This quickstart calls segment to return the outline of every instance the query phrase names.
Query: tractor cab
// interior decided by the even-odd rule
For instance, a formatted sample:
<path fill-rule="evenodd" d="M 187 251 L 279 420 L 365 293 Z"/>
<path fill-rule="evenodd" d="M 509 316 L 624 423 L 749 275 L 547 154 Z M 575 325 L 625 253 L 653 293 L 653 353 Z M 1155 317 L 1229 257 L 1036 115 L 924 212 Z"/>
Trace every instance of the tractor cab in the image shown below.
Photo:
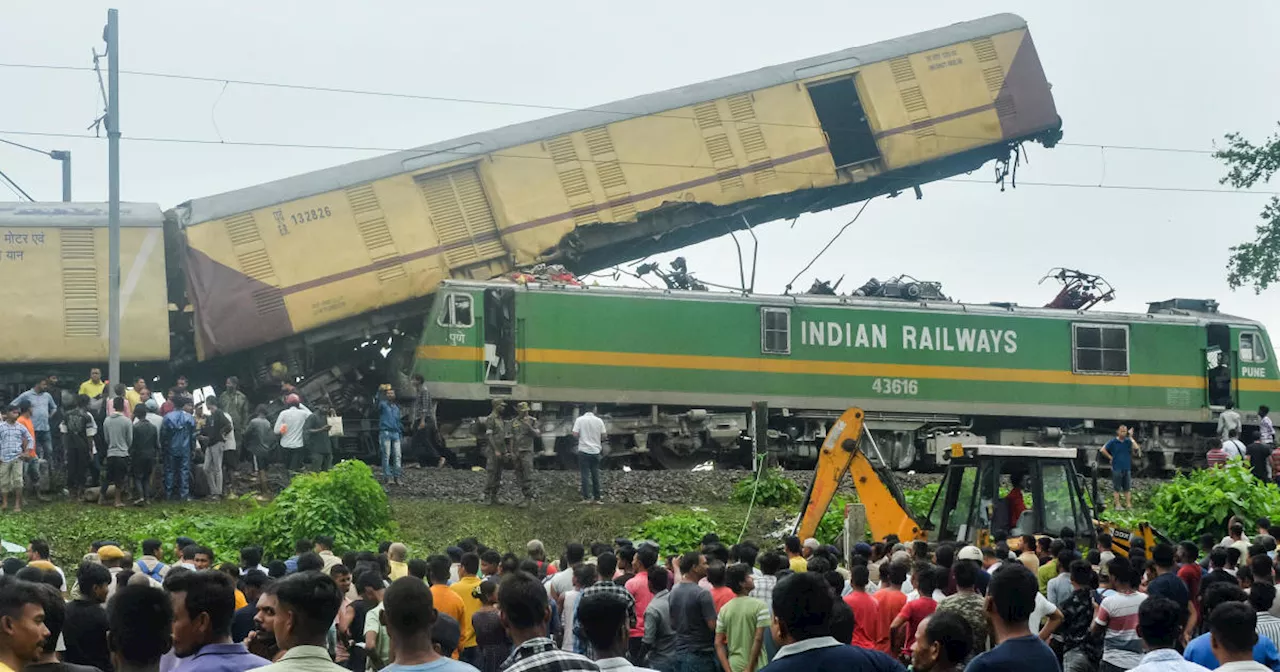
<path fill-rule="evenodd" d="M 952 447 L 951 459 L 929 512 L 927 525 L 930 541 L 977 542 L 983 545 L 990 535 L 1001 532 L 1012 538 L 1024 534 L 1058 536 L 1064 528 L 1071 528 L 1083 537 L 1093 531 L 1093 514 L 1080 477 L 1075 469 L 1076 449 L 985 445 L 963 446 L 957 444 Z"/>

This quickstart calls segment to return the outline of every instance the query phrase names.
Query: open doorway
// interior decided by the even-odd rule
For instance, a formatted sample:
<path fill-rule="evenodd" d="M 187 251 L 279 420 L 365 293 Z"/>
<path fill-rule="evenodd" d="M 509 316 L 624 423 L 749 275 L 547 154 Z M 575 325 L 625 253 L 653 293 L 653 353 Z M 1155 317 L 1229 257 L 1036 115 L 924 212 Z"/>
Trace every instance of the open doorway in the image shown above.
<path fill-rule="evenodd" d="M 486 382 L 507 382 L 516 380 L 517 366 L 516 357 L 515 316 L 515 292 L 510 289 L 486 289 L 484 297 L 484 332 L 486 363 Z"/>
<path fill-rule="evenodd" d="M 1207 335 L 1206 360 L 1206 374 L 1209 403 L 1210 407 L 1223 407 L 1232 400 L 1232 353 L 1230 329 L 1226 324 L 1211 324 L 1206 327 Z"/>
<path fill-rule="evenodd" d="M 829 148 L 837 168 L 843 167 L 879 158 L 879 151 L 865 112 L 858 96 L 855 80 L 853 76 L 808 85 L 808 91 L 822 129 L 826 135 Z"/>

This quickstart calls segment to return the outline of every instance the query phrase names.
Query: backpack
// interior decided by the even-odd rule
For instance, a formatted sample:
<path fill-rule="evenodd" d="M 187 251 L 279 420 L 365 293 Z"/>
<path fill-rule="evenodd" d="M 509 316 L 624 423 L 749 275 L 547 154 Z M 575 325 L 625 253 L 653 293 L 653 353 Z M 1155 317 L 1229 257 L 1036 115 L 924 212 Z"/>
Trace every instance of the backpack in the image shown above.
<path fill-rule="evenodd" d="M 162 572 L 167 566 L 163 563 L 158 561 L 153 569 L 148 570 L 145 564 L 142 560 L 139 560 L 135 563 L 139 572 L 158 582 L 163 582 Z"/>

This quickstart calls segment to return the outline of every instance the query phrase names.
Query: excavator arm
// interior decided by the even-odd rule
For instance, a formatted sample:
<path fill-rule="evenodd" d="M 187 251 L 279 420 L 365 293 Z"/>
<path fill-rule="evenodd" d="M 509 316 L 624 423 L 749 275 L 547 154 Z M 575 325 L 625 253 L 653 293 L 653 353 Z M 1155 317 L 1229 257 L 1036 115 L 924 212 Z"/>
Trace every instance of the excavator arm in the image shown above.
<path fill-rule="evenodd" d="M 796 527 L 796 535 L 803 539 L 812 537 L 846 474 L 850 475 L 860 501 L 865 507 L 868 525 L 873 537 L 877 540 L 894 533 L 901 541 L 926 540 L 926 534 L 910 513 L 891 473 L 880 473 L 860 448 L 860 441 L 864 428 L 864 412 L 858 408 L 850 408 L 844 412 L 833 426 L 823 442 L 813 480 L 802 504 L 802 513 Z"/>

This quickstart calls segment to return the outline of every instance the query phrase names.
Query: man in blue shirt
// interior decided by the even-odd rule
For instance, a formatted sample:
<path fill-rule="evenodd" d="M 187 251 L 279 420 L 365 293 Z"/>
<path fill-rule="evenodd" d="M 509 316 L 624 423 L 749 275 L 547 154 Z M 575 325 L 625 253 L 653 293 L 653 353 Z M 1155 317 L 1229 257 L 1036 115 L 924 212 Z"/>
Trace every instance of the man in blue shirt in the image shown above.
<path fill-rule="evenodd" d="M 966 672 L 1019 672 L 1025 670 L 1059 670 L 1055 654 L 1040 638 L 1029 629 L 1029 620 L 1035 609 L 1038 586 L 1036 575 L 1020 563 L 1010 563 L 996 572 L 989 583 L 986 607 L 990 622 L 992 640 L 1000 644 L 973 659 L 966 668 Z"/>
<path fill-rule="evenodd" d="M 1218 582 L 1206 588 L 1202 600 L 1202 609 L 1208 621 L 1212 624 L 1212 614 L 1219 605 L 1230 603 L 1245 603 L 1249 596 L 1235 583 Z M 1184 659 L 1212 670 L 1219 667 L 1220 663 L 1212 648 L 1211 631 L 1192 639 L 1185 648 L 1183 654 Z M 1280 670 L 1280 655 L 1273 640 L 1264 635 L 1258 635 L 1252 651 L 1253 660 L 1273 670 Z"/>
<path fill-rule="evenodd" d="M 437 623 L 438 613 L 434 607 L 431 591 L 423 581 L 414 577 L 403 577 L 393 582 L 384 595 L 384 615 L 395 662 L 385 668 L 383 672 L 477 672 L 475 667 L 440 655 L 435 649 L 432 632 Z"/>
<path fill-rule="evenodd" d="M 379 429 L 379 442 L 383 474 L 386 481 L 393 485 L 399 485 L 401 474 L 401 447 L 402 435 L 400 406 L 395 402 L 395 391 L 388 385 L 383 385 L 379 392 L 378 399 Z"/>
<path fill-rule="evenodd" d="M 162 425 L 162 441 L 166 448 L 164 472 L 164 485 L 167 498 L 171 500 L 180 499 L 187 502 L 190 498 L 190 466 L 196 427 L 195 419 L 188 409 L 192 408 L 192 401 L 186 397 L 175 400 L 176 408 L 165 415 Z"/>
<path fill-rule="evenodd" d="M 774 657 L 761 672 L 845 672 L 851 670 L 863 672 L 902 672 L 903 666 L 883 652 L 851 646 L 831 636 L 831 616 L 835 598 L 823 577 L 815 573 L 802 572 L 792 574 L 780 580 L 775 586 L 772 599 L 773 614 L 771 627 L 774 640 L 780 645 Z M 1046 645 L 1045 649 L 1056 668 L 1056 662 Z M 1035 593 L 1035 579 L 1032 575 L 1031 580 Z M 1022 622 L 1025 629 L 1026 616 Z"/>
<path fill-rule="evenodd" d="M 1140 450 L 1140 446 L 1129 435 L 1127 426 L 1122 425 L 1117 429 L 1116 437 L 1109 441 L 1099 453 L 1111 462 L 1111 473 L 1113 485 L 1113 503 L 1116 510 L 1120 510 L 1120 493 L 1124 493 L 1126 508 L 1132 510 L 1131 488 L 1132 458 L 1133 454 Z"/>
<path fill-rule="evenodd" d="M 172 627 L 173 651 L 181 660 L 176 670 L 183 672 L 240 672 L 269 665 L 270 661 L 249 653 L 244 644 L 232 642 L 232 622 L 235 615 L 235 586 L 230 577 L 219 571 L 186 572 L 166 580 L 166 589 L 173 603 L 174 618 Z"/>

